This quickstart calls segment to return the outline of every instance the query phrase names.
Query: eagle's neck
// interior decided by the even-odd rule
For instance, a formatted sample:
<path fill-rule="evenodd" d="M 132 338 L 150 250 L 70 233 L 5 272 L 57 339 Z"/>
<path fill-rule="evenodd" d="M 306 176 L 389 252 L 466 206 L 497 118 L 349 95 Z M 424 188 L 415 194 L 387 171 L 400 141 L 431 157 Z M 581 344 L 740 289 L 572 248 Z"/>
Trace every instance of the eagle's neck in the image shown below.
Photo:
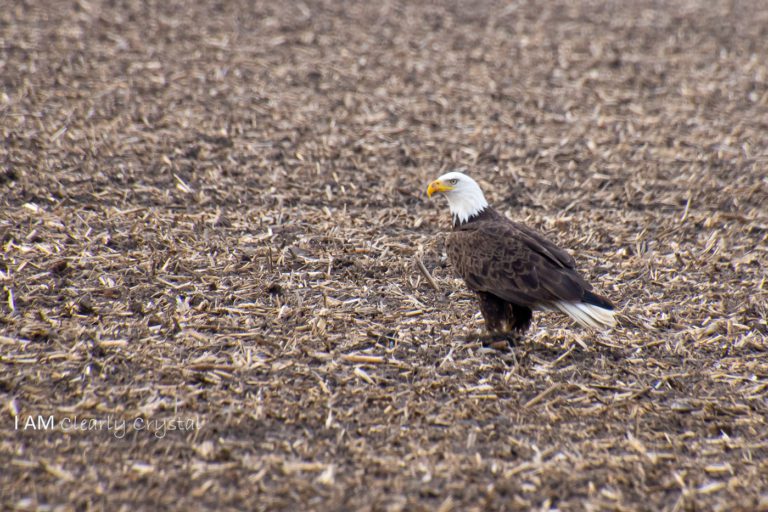
<path fill-rule="evenodd" d="M 490 206 L 486 206 L 484 209 L 471 216 L 465 221 L 459 221 L 454 215 L 452 224 L 454 229 L 460 229 L 468 224 L 470 224 L 492 218 L 497 217 L 498 213 Z"/>
<path fill-rule="evenodd" d="M 447 196 L 454 227 L 457 227 L 466 223 L 486 210 L 489 209 L 489 205 L 482 192 L 479 187 L 476 186 L 469 190 L 465 190 L 460 194 L 451 194 Z"/>

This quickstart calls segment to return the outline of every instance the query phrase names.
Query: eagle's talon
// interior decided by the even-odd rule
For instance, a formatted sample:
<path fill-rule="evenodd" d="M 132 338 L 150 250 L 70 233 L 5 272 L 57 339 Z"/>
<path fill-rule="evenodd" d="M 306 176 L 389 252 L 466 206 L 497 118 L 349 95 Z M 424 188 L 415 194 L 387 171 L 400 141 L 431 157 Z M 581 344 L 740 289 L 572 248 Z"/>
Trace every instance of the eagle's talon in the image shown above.
<path fill-rule="evenodd" d="M 481 338 L 481 342 L 484 347 L 492 348 L 501 351 L 506 351 L 512 349 L 520 338 L 519 336 L 511 333 L 494 333 Z"/>

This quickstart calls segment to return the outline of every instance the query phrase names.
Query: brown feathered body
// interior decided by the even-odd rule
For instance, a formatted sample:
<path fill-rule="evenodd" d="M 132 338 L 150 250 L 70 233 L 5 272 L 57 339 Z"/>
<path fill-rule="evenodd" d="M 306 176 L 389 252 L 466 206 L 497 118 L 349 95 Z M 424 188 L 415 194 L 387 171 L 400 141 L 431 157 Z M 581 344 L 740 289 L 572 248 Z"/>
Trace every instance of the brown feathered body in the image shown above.
<path fill-rule="evenodd" d="M 592 286 L 576 271 L 574 259 L 565 251 L 529 227 L 511 221 L 490 207 L 485 209 L 463 222 L 455 220 L 453 230 L 447 240 L 447 252 L 451 264 L 470 289 L 477 293 L 481 312 L 485 320 L 487 329 L 493 334 L 525 331 L 530 326 L 533 309 L 559 309 L 584 326 L 601 327 L 613 324 L 613 306 L 608 299 L 591 292 Z"/>

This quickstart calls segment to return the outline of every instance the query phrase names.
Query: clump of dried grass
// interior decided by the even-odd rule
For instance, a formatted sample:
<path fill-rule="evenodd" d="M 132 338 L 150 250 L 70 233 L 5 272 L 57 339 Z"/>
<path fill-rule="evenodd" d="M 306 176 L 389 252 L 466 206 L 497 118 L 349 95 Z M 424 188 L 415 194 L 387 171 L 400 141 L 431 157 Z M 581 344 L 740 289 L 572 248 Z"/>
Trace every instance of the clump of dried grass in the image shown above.
<path fill-rule="evenodd" d="M 471 13 L 445 5 L 238 5 L 155 6 L 129 1 L 116 8 L 94 2 L 9 9 L 0 14 L 2 76 L 0 170 L 0 286 L 0 394 L 6 411 L 0 448 L 8 465 L 0 477 L 4 507 L 121 507 L 130 503 L 268 509 L 290 508 L 455 509 L 481 508 L 753 509 L 765 506 L 766 470 L 766 244 L 766 115 L 764 12 L 758 2 L 745 2 L 740 10 L 693 0 L 673 6 L 567 4 L 513 7 L 485 1 Z M 444 205 L 425 201 L 423 186 L 448 166 L 468 166 L 500 210 L 545 231 L 573 252 L 600 290 L 622 305 L 622 327 L 608 334 L 590 334 L 553 315 L 543 315 L 514 357 L 485 349 L 473 339 L 482 326 L 473 298 L 445 265 L 441 232 L 449 225 Z M 107 433 L 14 431 L 12 415 L 199 419 L 199 428 L 159 438 L 134 430 L 121 440 Z"/>

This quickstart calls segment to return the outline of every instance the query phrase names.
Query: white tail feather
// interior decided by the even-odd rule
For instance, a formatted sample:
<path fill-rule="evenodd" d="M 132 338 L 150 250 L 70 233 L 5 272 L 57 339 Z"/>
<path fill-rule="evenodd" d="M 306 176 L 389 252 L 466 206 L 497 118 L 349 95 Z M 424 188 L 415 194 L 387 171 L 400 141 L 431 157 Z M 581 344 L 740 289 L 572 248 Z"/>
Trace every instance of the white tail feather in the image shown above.
<path fill-rule="evenodd" d="M 553 306 L 569 316 L 581 326 L 595 329 L 599 329 L 616 326 L 616 322 L 613 310 L 606 309 L 593 304 L 560 301 L 553 303 Z"/>

